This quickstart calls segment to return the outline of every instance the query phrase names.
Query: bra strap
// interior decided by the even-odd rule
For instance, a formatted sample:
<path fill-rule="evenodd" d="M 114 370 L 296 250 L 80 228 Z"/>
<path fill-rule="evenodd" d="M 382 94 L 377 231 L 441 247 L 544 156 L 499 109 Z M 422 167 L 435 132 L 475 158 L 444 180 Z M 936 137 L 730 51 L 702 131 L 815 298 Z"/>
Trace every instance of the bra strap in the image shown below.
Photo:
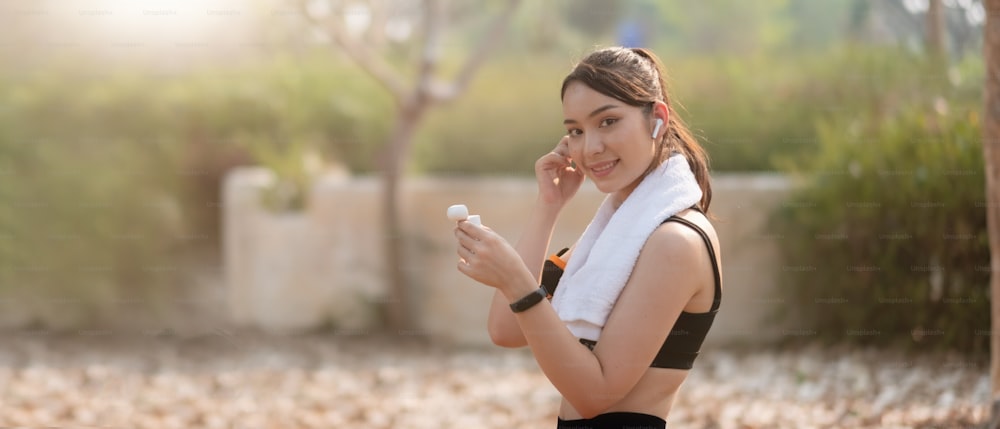
<path fill-rule="evenodd" d="M 700 234 L 707 246 L 713 268 L 713 272 L 715 283 L 715 294 L 712 306 L 710 311 L 715 311 L 719 308 L 721 301 L 721 274 L 718 265 L 714 248 L 710 239 L 704 230 L 694 223 L 686 219 L 676 216 L 672 216 L 665 221 L 673 221 L 681 223 L 693 229 Z"/>

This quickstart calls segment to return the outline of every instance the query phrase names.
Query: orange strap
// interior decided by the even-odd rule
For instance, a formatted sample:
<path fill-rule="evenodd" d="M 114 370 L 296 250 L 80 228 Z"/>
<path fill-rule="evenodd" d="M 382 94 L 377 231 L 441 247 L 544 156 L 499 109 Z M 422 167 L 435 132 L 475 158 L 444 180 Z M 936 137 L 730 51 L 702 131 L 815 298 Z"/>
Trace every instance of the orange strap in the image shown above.
<path fill-rule="evenodd" d="M 560 257 L 555 254 L 553 254 L 549 256 L 548 260 L 552 262 L 558 267 L 563 270 L 565 270 L 565 268 L 566 262 L 560 258 Z"/>

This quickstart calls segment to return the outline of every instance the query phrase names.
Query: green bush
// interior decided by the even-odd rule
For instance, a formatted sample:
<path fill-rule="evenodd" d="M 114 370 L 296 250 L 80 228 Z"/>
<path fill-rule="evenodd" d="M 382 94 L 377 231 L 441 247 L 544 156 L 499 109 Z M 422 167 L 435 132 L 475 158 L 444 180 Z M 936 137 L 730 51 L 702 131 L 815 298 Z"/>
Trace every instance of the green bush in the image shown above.
<path fill-rule="evenodd" d="M 662 54 L 667 69 L 668 85 L 681 114 L 709 153 L 714 171 L 774 171 L 781 162 L 810 156 L 818 149 L 817 123 L 847 116 L 860 117 L 883 114 L 899 105 L 916 102 L 930 88 L 943 87 L 929 77 L 922 59 L 899 49 L 841 46 L 817 52 L 784 55 L 693 57 L 670 58 L 669 52 Z M 507 54 L 486 64 L 467 93 L 453 104 L 432 111 L 418 134 L 412 167 L 420 173 L 445 174 L 531 175 L 534 160 L 552 147 L 564 131 L 561 121 L 561 106 L 558 92 L 562 80 L 576 58 L 548 55 L 517 56 Z M 981 94 L 982 59 L 971 58 L 955 67 L 958 85 L 947 85 L 943 97 L 967 101 Z"/>
<path fill-rule="evenodd" d="M 181 280 L 185 251 L 217 244 L 221 177 L 233 165 L 257 162 L 274 169 L 286 183 L 294 183 L 299 197 L 305 182 L 304 158 L 311 153 L 343 163 L 356 173 L 371 170 L 374 149 L 387 131 L 388 97 L 360 72 L 326 57 L 282 59 L 244 69 L 198 70 L 186 75 L 166 76 L 129 71 L 101 72 L 84 64 L 51 68 L 44 73 L 22 76 L 0 76 L 0 88 L 6 96 L 0 108 L 0 245 L 0 305 L 28 306 L 42 325 L 67 326 L 113 320 L 120 305 L 148 305 L 153 310 L 163 310 Z"/>
<path fill-rule="evenodd" d="M 825 340 L 867 344 L 906 344 L 921 348 L 936 347 L 979 353 L 988 353 L 990 317 L 989 292 L 989 251 L 985 216 L 983 163 L 980 128 L 975 108 L 950 108 L 940 101 L 933 105 L 923 104 L 864 121 L 830 121 L 819 125 L 819 151 L 807 162 L 785 166 L 801 183 L 801 188 L 772 216 L 772 226 L 785 263 L 781 287 L 787 304 L 786 315 L 801 321 Z"/>
<path fill-rule="evenodd" d="M 695 58 L 677 61 L 676 66 L 666 65 L 673 81 L 672 88 L 687 111 L 685 116 L 692 128 L 701 135 L 712 160 L 712 168 L 718 171 L 773 171 L 783 159 L 809 157 L 817 148 L 816 123 L 847 116 L 862 117 L 893 109 L 896 105 L 913 102 L 927 91 L 928 84 L 922 59 L 896 48 L 877 48 L 854 46 L 839 46 L 824 51 L 782 56 L 730 57 Z"/>
<path fill-rule="evenodd" d="M 554 148 L 565 131 L 559 95 L 561 80 L 569 69 L 569 63 L 527 57 L 502 59 L 484 67 L 466 93 L 452 104 L 440 107 L 431 112 L 416 138 L 413 165 L 419 173 L 445 175 L 532 175 L 534 164 L 538 157 Z"/>
<path fill-rule="evenodd" d="M 182 231 L 178 228 L 175 200 L 177 165 L 171 143 L 155 133 L 155 112 L 142 107 L 153 104 L 148 87 L 124 75 L 114 86 L 87 78 L 70 79 L 53 73 L 22 80 L 3 80 L 4 92 L 9 95 L 0 114 L 0 156 L 4 161 L 0 192 L 4 203 L 0 210 L 0 294 L 6 303 L 38 316 L 37 324 L 62 327 L 105 320 L 126 305 L 149 305 L 150 310 L 161 310 L 163 299 L 177 274 L 171 251 Z"/>

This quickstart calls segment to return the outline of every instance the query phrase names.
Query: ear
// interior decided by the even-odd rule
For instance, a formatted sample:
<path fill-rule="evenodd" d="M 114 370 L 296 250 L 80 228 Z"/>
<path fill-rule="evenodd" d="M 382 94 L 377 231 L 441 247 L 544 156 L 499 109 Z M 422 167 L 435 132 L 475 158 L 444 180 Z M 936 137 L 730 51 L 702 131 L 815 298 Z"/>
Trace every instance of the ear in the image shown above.
<path fill-rule="evenodd" d="M 665 125 L 669 124 L 669 110 L 666 104 L 661 101 L 656 101 L 653 105 L 651 113 L 651 118 L 653 122 L 653 127 L 652 138 L 657 140 L 662 137 L 662 133 L 666 132 L 667 126 Z M 658 126 L 661 124 L 662 120 L 662 126 Z"/>

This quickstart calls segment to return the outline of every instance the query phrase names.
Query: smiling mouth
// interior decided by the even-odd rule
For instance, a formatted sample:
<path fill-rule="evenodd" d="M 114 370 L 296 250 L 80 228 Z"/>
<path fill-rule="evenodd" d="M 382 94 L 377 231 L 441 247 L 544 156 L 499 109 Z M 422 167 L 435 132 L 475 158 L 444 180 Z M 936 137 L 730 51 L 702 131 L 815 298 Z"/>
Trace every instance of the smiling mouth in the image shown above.
<path fill-rule="evenodd" d="M 591 170 L 595 176 L 602 176 L 608 173 L 617 165 L 619 161 L 615 160 L 616 161 L 611 161 L 603 163 L 598 164 L 590 167 L 590 171 Z"/>

